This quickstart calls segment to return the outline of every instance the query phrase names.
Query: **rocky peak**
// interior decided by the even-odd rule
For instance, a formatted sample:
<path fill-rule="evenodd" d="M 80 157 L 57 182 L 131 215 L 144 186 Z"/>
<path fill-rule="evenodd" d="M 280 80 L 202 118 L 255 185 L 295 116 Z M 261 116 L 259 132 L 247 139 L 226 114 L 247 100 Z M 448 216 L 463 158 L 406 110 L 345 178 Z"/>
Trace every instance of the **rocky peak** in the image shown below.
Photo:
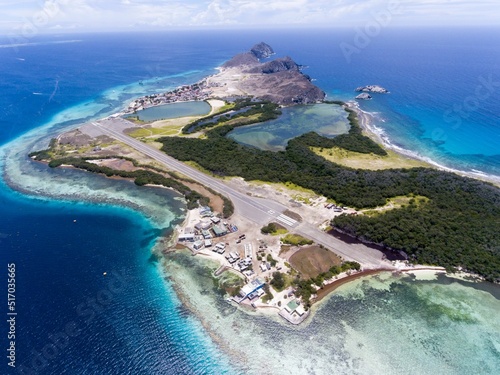
<path fill-rule="evenodd" d="M 274 54 L 275 53 L 272 47 L 267 44 L 263 42 L 262 42 L 253 46 L 250 51 L 253 55 L 259 59 L 267 58 Z"/>
<path fill-rule="evenodd" d="M 253 53 L 249 52 L 244 52 L 246 53 L 241 53 L 236 55 L 231 59 L 223 64 L 222 67 L 224 68 L 228 68 L 239 67 L 247 65 L 248 66 L 254 66 L 260 63 L 258 59 Z"/>
<path fill-rule="evenodd" d="M 238 91 L 257 98 L 271 101 L 286 106 L 290 105 L 316 103 L 324 99 L 325 93 L 313 84 L 309 76 L 305 75 L 301 72 L 301 66 L 289 57 L 278 58 L 272 61 L 260 62 L 259 58 L 266 58 L 275 53 L 269 45 L 262 43 L 258 43 L 250 51 L 236 55 L 222 66 L 221 74 L 225 73 L 230 74 L 231 85 L 233 85 L 233 91 Z M 244 78 L 236 82 L 233 80 L 244 75 Z M 228 82 L 223 82 L 224 87 Z M 226 73 L 225 69 L 229 69 Z"/>
<path fill-rule="evenodd" d="M 261 72 L 265 74 L 271 74 L 286 71 L 293 71 L 300 72 L 300 66 L 293 61 L 290 57 L 283 57 L 285 58 L 280 58 L 264 63 L 257 67 L 252 69 L 252 72 Z"/>

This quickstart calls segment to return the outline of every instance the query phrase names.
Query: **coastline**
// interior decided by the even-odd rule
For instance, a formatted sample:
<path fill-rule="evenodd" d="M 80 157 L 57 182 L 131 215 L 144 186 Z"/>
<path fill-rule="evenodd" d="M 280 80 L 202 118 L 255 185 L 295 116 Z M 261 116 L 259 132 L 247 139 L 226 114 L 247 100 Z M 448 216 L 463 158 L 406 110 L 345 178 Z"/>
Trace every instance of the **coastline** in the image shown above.
<path fill-rule="evenodd" d="M 372 114 L 371 114 L 360 109 L 358 104 L 350 102 L 346 104 L 351 109 L 355 110 L 359 120 L 360 126 L 366 131 L 375 136 L 381 144 L 382 143 L 385 147 L 393 150 L 406 157 L 418 159 L 418 156 L 414 155 L 409 151 L 407 153 L 400 150 L 395 146 L 391 144 L 389 139 L 383 135 L 383 134 L 372 122 Z M 388 271 L 388 269 L 381 269 L 379 270 L 369 270 L 361 272 L 361 274 L 348 275 L 340 278 L 332 283 L 328 284 L 325 288 L 324 296 L 322 292 L 318 300 L 320 300 L 340 286 L 364 275 L 370 275 L 379 272 Z M 454 170 L 440 166 L 434 165 L 441 169 L 449 171 L 453 171 Z M 119 112 L 108 117 L 115 116 L 122 112 Z M 181 227 L 185 227 L 186 217 L 185 221 Z M 175 241 L 172 237 L 169 241 Z M 273 307 L 271 306 L 263 306 L 266 307 Z"/>
<path fill-rule="evenodd" d="M 429 158 L 409 150 L 404 149 L 398 146 L 393 144 L 389 138 L 382 129 L 373 124 L 374 113 L 373 113 L 362 110 L 357 102 L 353 101 L 349 101 L 345 103 L 348 108 L 354 110 L 356 113 L 361 127 L 367 134 L 369 136 L 385 148 L 395 152 L 403 157 L 424 162 L 428 164 L 431 167 L 441 170 L 457 174 L 461 176 L 491 183 L 500 188 L 500 176 L 490 175 L 480 171 L 475 172 L 469 171 L 465 171 L 444 166 Z"/>
<path fill-rule="evenodd" d="M 175 253 L 163 254 L 161 250 L 175 240 L 176 229 L 188 226 L 189 211 L 179 197 L 176 228 L 164 238 L 159 230 L 142 231 L 133 236 L 144 244 L 147 239 L 158 237 L 139 250 L 137 259 L 120 246 L 115 257 L 100 262 L 114 247 L 96 243 L 96 264 L 89 262 L 81 267 L 82 274 L 96 271 L 96 285 L 85 283 L 84 288 L 75 289 L 76 304 L 82 302 L 102 289 L 118 262 L 126 256 L 128 265 L 125 270 L 138 275 L 127 284 L 137 298 L 122 298 L 99 315 L 85 331 L 85 337 L 72 340 L 59 359 L 51 361 L 51 366 L 60 362 L 74 368 L 76 364 L 71 358 L 83 358 L 82 365 L 93 365 L 79 349 L 98 350 L 109 373 L 124 373 L 112 367 L 119 359 L 125 367 L 168 373 L 262 374 L 399 374 L 404 373 L 427 374 L 438 368 L 445 373 L 466 373 L 475 368 L 481 372 L 493 374 L 500 364 L 498 313 L 499 307 L 481 310 L 482 305 L 488 305 L 487 296 L 473 286 L 461 289 L 445 275 L 423 281 L 426 271 L 406 271 L 402 274 L 373 270 L 346 276 L 324 286 L 326 293 L 311 308 L 310 317 L 296 327 L 278 317 L 276 307 L 263 307 L 256 311 L 248 305 L 235 307 L 235 303 L 228 303 L 213 287 L 213 279 L 199 279 L 198 269 L 189 264 L 203 264 L 206 256 L 194 257 L 186 251 L 186 258 L 192 259 L 193 263 L 182 263 L 182 269 L 176 270 L 162 257 L 177 257 Z M 97 227 L 111 238 L 113 225 L 124 215 L 132 221 L 154 222 L 147 213 L 150 207 L 160 212 L 162 216 L 169 215 L 165 206 L 158 210 L 157 201 L 140 199 L 145 204 L 134 204 L 135 198 L 148 194 L 146 188 L 119 194 L 122 180 L 99 184 L 90 184 L 94 177 L 84 178 L 87 172 L 75 173 L 70 170 L 34 175 L 27 169 L 12 176 L 15 181 L 22 179 L 26 194 L 37 197 L 52 193 L 54 202 L 59 202 L 57 194 L 71 194 L 85 206 L 90 193 L 64 187 L 71 181 L 63 175 L 78 174 L 104 207 L 97 210 L 90 204 L 87 210 L 90 214 L 107 210 L 109 203 L 122 207 L 130 200 L 130 214 L 121 210 Z M 20 258 L 26 266 L 32 254 L 40 253 L 42 259 L 52 262 L 55 254 L 59 259 L 54 266 L 61 292 L 54 288 L 54 296 L 64 295 L 64 287 L 71 286 L 76 274 L 66 276 L 64 267 L 56 270 L 67 254 L 59 252 L 53 241 L 45 250 L 45 243 L 35 236 L 32 247 L 19 247 Z M 69 309 L 65 316 L 62 311 L 54 325 L 44 325 L 40 318 L 40 331 L 34 323 L 21 328 L 40 340 L 32 347 L 41 351 L 51 327 L 58 328 L 57 323 L 76 318 L 74 311 Z M 78 212 L 76 205 L 69 205 L 70 225 L 82 239 L 91 241 L 96 234 L 83 229 L 84 219 L 76 216 Z M 306 193 L 296 192 L 297 213 L 311 208 Z M 47 204 L 34 206 L 42 218 L 53 213 L 53 207 Z M 371 118 L 375 127 L 391 129 L 381 121 L 383 111 Z M 33 290 L 43 303 L 43 283 L 34 282 Z M 463 323 L 459 321 L 462 311 L 471 313 L 475 320 Z M 50 228 L 56 240 L 69 232 L 57 233 L 61 228 L 57 223 Z M 7 156 L 19 164 L 21 146 Z M 270 184 L 276 190 L 275 198 L 287 203 L 287 198 L 282 198 L 281 187 Z M 26 217 L 21 227 L 41 231 Z M 170 63 L 176 52 L 172 48 L 169 59 L 161 61 L 162 67 Z M 320 201 L 314 208 L 317 212 L 329 212 Z M 218 365 L 218 355 L 235 367 Z M 263 188 L 255 187 L 249 191 L 260 198 Z M 171 341 L 181 349 L 178 353 L 164 344 Z M 141 58 L 139 53 L 130 59 L 131 67 Z M 54 215 L 67 215 L 67 205 Z M 95 247 L 88 246 L 78 254 L 86 254 Z M 186 63 L 180 60 L 175 69 L 183 69 Z M 58 309 L 45 309 L 50 320 L 50 311 L 60 313 Z M 478 303 L 472 303 L 467 294 L 476 297 Z M 56 109 L 64 102 L 52 102 Z M 21 361 L 30 361 L 29 357 L 20 356 Z M 241 180 L 236 178 L 230 184 L 236 185 Z M 37 184 L 37 179 L 45 179 L 46 183 Z M 158 258 L 151 256 L 151 251 L 160 254 Z M 57 301 L 47 300 L 48 307 Z M 78 219 L 78 224 L 71 224 L 73 218 Z M 413 272 L 419 277 L 404 275 Z M 72 258 L 68 264 L 78 264 Z M 224 272 L 219 280 L 229 276 Z M 103 189 L 104 185 L 118 188 Z M 104 337 L 103 345 L 96 345 Z M 110 84 L 103 78 L 103 85 Z M 66 88 L 73 81 L 66 81 Z M 101 272 L 107 271 L 107 279 Z M 31 169 L 43 170 L 42 166 Z M 107 325 L 99 326 L 101 320 Z"/>
<path fill-rule="evenodd" d="M 363 277 L 375 275 L 384 272 L 393 272 L 396 270 L 387 268 L 388 269 L 371 269 L 365 270 L 352 274 L 344 276 L 334 280 L 334 281 L 325 285 L 317 291 L 317 296 L 315 300 L 314 306 L 325 298 L 330 296 L 334 291 L 343 285 Z"/>
<path fill-rule="evenodd" d="M 226 302 L 222 296 L 213 291 L 207 274 L 200 277 L 200 267 L 208 266 L 213 270 L 218 266 L 209 264 L 205 258 L 192 257 L 189 253 L 172 254 L 172 258 L 165 261 L 168 277 L 175 284 L 174 288 L 181 301 L 201 324 L 221 350 L 233 358 L 233 363 L 242 369 L 243 374 L 269 374 L 338 373 L 342 374 L 355 373 L 356 365 L 341 355 L 332 357 L 332 353 L 342 353 L 359 361 L 365 361 L 364 368 L 371 365 L 370 356 L 375 354 L 376 342 L 382 342 L 376 326 L 383 330 L 389 329 L 391 335 L 400 330 L 409 347 L 415 344 L 410 337 L 419 329 L 411 325 L 404 316 L 397 315 L 396 311 L 400 309 L 407 312 L 414 308 L 414 303 L 429 303 L 434 307 L 447 306 L 442 315 L 443 319 L 459 319 L 467 314 L 470 309 L 458 307 L 430 299 L 433 285 L 425 282 L 431 278 L 420 279 L 408 276 L 400 278 L 401 274 L 412 272 L 426 276 L 426 271 L 435 274 L 435 270 L 428 271 L 408 269 L 396 274 L 373 269 L 374 275 L 355 274 L 352 279 L 336 282 L 335 288 L 339 290 L 339 294 L 330 293 L 311 309 L 310 318 L 298 326 L 287 323 L 269 309 L 258 311 L 245 307 L 239 308 Z M 391 299 L 400 294 L 389 287 L 393 283 L 407 285 L 407 288 L 418 288 L 406 298 L 417 298 L 408 304 L 390 303 L 401 301 Z M 423 326 L 425 337 L 431 337 L 433 327 Z M 388 300 L 389 304 L 387 317 L 379 310 Z M 270 355 L 273 359 L 264 368 L 262 364 Z M 417 315 L 426 318 L 425 312 L 418 311 Z M 367 327 L 372 317 L 376 317 L 376 321 Z M 362 280 L 350 287 L 351 282 L 358 279 Z M 313 353 L 309 352 L 311 344 L 315 346 Z M 451 321 L 455 328 L 460 321 Z M 363 303 L 363 297 L 369 298 L 369 302 Z M 248 352 L 249 345 L 257 349 Z M 376 277 L 378 271 L 384 276 Z M 364 341 L 365 334 L 368 339 Z"/>
<path fill-rule="evenodd" d="M 323 286 L 317 289 L 316 295 L 312 299 L 312 306 L 300 319 L 290 320 L 281 315 L 287 300 L 282 300 L 283 296 L 290 292 L 291 287 L 286 288 L 281 292 L 271 289 L 276 298 L 268 303 L 259 300 L 242 302 L 238 304 L 230 302 L 233 307 L 246 314 L 263 316 L 274 321 L 281 316 L 280 325 L 286 325 L 285 320 L 294 325 L 307 326 L 313 322 L 316 313 L 321 306 L 321 302 L 332 297 L 337 289 L 358 279 L 383 273 L 390 273 L 396 276 L 404 274 L 413 274 L 415 278 L 432 279 L 439 273 L 447 273 L 443 267 L 422 265 L 409 265 L 405 262 L 399 261 L 392 261 L 382 268 L 365 268 L 360 271 L 344 272 L 330 279 L 325 280 Z M 203 250 L 195 251 L 185 244 L 177 241 L 178 236 L 188 227 L 192 226 L 201 219 L 195 210 L 187 210 L 184 221 L 175 227 L 168 240 L 168 244 L 159 254 L 163 256 L 165 268 L 163 270 L 171 280 L 182 284 L 181 280 L 176 280 L 166 264 L 169 255 L 175 257 L 175 253 L 179 250 L 189 253 L 192 262 L 198 263 L 210 262 L 213 266 L 212 276 L 219 279 L 227 272 L 234 272 L 247 281 L 249 278 L 242 273 L 233 269 L 231 265 L 224 262 L 224 258 L 211 251 Z M 203 314 L 194 307 L 196 303 L 189 298 L 193 298 L 185 288 L 180 286 L 176 288 L 176 292 L 180 293 L 179 298 L 184 301 L 189 301 L 189 305 L 200 320 L 204 320 Z M 218 298 L 218 292 L 213 292 L 211 297 Z M 223 237 L 222 242 L 233 242 Z M 279 261 L 287 261 L 281 257 Z M 284 301 L 284 305 L 276 303 Z M 183 272 L 190 272 L 187 268 Z M 204 324 L 207 329 L 211 327 Z M 227 294 L 224 290 L 225 298 Z M 474 275 L 466 274 L 471 277 Z"/>
<path fill-rule="evenodd" d="M 362 270 L 362 271 L 341 277 L 323 286 L 323 288 L 319 289 L 315 300 L 315 304 L 328 297 L 338 288 L 348 283 L 361 278 L 387 272 L 397 275 L 404 274 L 412 274 L 416 276 L 422 274 L 430 274 L 435 275 L 439 273 L 444 273 L 449 277 L 453 277 L 442 267 L 424 266 L 419 265 L 411 268 L 393 269 L 389 268 L 371 269 Z M 468 277 L 472 277 L 472 274 L 464 274 Z M 465 280 L 464 276 L 461 280 Z"/>
<path fill-rule="evenodd" d="M 340 286 L 365 275 L 370 275 L 376 273 L 391 270 L 389 269 L 379 269 L 377 270 L 367 270 L 362 272 L 361 274 L 347 275 L 336 280 L 332 283 L 328 284 L 324 287 L 324 292 L 319 293 L 317 301 L 322 299 Z M 356 112 L 360 121 L 362 128 L 365 129 L 370 128 L 371 123 L 369 118 L 370 114 L 359 109 L 359 107 L 355 106 Z M 181 227 L 185 227 L 188 217 L 186 217 Z M 265 308 L 273 307 L 275 306 L 258 306 Z M 168 242 L 176 240 L 173 238 L 169 238 Z"/>

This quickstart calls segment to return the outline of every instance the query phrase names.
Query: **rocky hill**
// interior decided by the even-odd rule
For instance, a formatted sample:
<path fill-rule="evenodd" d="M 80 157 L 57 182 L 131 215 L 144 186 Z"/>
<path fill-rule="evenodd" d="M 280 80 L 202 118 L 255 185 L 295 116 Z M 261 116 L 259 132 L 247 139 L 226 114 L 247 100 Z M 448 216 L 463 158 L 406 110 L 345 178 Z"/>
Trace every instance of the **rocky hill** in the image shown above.
<path fill-rule="evenodd" d="M 222 65 L 220 73 L 207 79 L 207 83 L 211 86 L 219 89 L 213 90 L 220 96 L 253 96 L 257 98 L 269 100 L 282 105 L 288 105 L 315 103 L 324 99 L 325 93 L 311 82 L 309 77 L 301 72 L 301 66 L 290 57 L 278 58 L 271 61 L 261 62 L 260 59 L 269 58 L 274 52 L 272 47 L 263 42 L 254 46 L 247 52 L 237 55 Z"/>
<path fill-rule="evenodd" d="M 263 42 L 257 44 L 251 48 L 250 52 L 254 54 L 258 59 L 268 58 L 269 57 L 275 53 L 272 47 L 267 44 Z"/>

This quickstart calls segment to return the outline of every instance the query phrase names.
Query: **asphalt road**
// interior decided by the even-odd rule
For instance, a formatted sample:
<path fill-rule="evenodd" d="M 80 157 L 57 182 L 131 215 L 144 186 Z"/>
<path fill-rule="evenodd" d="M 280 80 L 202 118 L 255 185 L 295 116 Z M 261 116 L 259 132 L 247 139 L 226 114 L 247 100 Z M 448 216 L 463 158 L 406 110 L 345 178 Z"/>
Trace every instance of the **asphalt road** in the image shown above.
<path fill-rule="evenodd" d="M 161 163 L 169 169 L 180 173 L 222 194 L 231 199 L 235 207 L 235 212 L 243 217 L 260 225 L 264 225 L 271 221 L 277 221 L 286 226 L 293 232 L 312 239 L 317 243 L 322 245 L 341 256 L 346 260 L 353 260 L 359 262 L 366 268 L 388 268 L 391 264 L 382 260 L 383 254 L 379 251 L 361 244 L 352 244 L 346 243 L 320 230 L 310 223 L 304 222 L 298 222 L 282 213 L 289 208 L 277 202 L 249 196 L 238 191 L 227 185 L 222 181 L 208 175 L 171 157 L 151 146 L 126 135 L 121 130 L 125 124 L 130 128 L 133 124 L 121 118 L 108 120 L 91 123 L 103 133 L 122 142 Z"/>

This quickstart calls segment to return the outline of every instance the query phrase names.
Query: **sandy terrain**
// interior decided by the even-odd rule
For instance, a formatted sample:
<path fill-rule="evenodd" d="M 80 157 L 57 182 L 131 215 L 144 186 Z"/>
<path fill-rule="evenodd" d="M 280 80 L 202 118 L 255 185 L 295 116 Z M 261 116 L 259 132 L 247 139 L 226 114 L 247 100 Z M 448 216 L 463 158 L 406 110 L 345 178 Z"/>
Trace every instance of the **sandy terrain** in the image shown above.
<path fill-rule="evenodd" d="M 119 159 L 105 159 L 101 160 L 97 160 L 93 161 L 89 160 L 89 162 L 108 167 L 114 169 L 128 171 L 134 171 L 139 169 L 141 169 L 134 166 L 133 163 L 127 160 Z"/>
<path fill-rule="evenodd" d="M 289 207 L 290 210 L 300 215 L 304 220 L 322 228 L 326 228 L 333 217 L 341 214 L 325 207 L 326 198 L 318 195 L 311 191 L 299 188 L 289 188 L 284 184 L 277 184 L 258 182 L 246 182 L 243 178 L 237 177 L 226 181 L 234 188 L 246 194 L 256 197 L 266 198 L 272 200 L 277 201 L 282 204 Z M 353 209 L 349 209 L 343 212 L 357 212 Z"/>
<path fill-rule="evenodd" d="M 371 154 L 362 154 L 335 147 L 330 149 L 324 148 L 311 148 L 315 153 L 334 163 L 348 167 L 358 169 L 381 170 L 381 169 L 400 168 L 429 167 L 431 166 L 424 162 L 397 154 L 394 151 L 388 150 L 388 156 L 382 156 Z"/>
<path fill-rule="evenodd" d="M 321 248 L 318 246 L 305 246 L 296 251 L 289 257 L 289 261 L 295 270 L 297 270 L 302 276 L 305 279 L 313 278 L 323 272 L 327 272 L 332 266 L 341 264 L 343 260 L 327 249 Z M 288 252 L 283 255 L 287 257 Z"/>

